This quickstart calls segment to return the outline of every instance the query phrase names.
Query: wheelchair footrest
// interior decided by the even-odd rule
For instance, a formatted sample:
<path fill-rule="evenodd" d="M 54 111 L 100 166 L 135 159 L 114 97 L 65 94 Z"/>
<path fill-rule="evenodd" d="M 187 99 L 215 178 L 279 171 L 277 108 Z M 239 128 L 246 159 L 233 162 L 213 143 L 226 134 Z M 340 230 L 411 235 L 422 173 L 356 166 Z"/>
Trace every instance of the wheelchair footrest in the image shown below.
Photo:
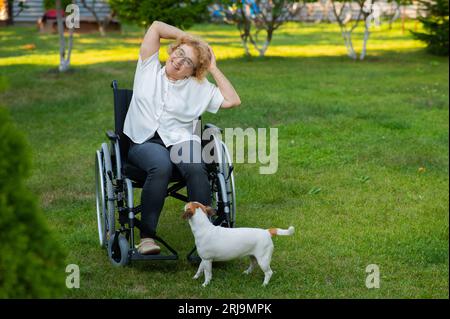
<path fill-rule="evenodd" d="M 203 260 L 198 256 L 188 255 L 187 258 L 188 261 L 192 263 L 199 263 Z"/>
<path fill-rule="evenodd" d="M 202 260 L 198 255 L 194 254 L 196 251 L 196 246 L 194 246 L 194 247 L 189 253 L 187 256 L 187 260 L 192 263 L 200 263 Z"/>
<path fill-rule="evenodd" d="M 152 255 L 145 255 L 141 254 L 136 250 L 138 249 L 133 249 L 131 253 L 131 261 L 150 260 L 178 260 L 178 255 L 175 254 L 169 255 L 156 254 Z"/>

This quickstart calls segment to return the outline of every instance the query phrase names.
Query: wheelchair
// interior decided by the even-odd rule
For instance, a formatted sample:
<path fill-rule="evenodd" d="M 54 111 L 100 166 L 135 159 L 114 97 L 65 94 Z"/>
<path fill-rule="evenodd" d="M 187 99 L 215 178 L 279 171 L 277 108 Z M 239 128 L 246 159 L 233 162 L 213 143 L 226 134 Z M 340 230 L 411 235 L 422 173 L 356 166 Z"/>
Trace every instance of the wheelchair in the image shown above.
<path fill-rule="evenodd" d="M 165 247 L 170 253 L 161 253 L 157 255 L 143 255 L 138 252 L 135 246 L 135 227 L 141 230 L 144 226 L 137 217 L 141 210 L 141 205 L 134 206 L 134 190 L 143 187 L 146 177 L 146 172 L 128 162 L 127 156 L 130 145 L 130 140 L 123 132 L 123 125 L 133 93 L 130 89 L 119 89 L 117 80 L 113 80 L 111 86 L 113 90 L 115 130 L 106 132 L 107 139 L 95 153 L 96 211 L 100 246 L 107 251 L 111 263 L 115 266 L 125 266 L 133 261 L 152 260 L 178 260 L 178 253 L 160 237 L 155 235 L 154 239 Z M 211 190 L 212 207 L 216 210 L 217 214 L 211 218 L 211 222 L 218 226 L 231 228 L 235 226 L 236 214 L 236 199 L 233 166 L 227 147 L 221 138 L 222 129 L 208 123 L 201 130 L 201 137 L 206 129 L 208 138 L 202 141 L 202 150 L 208 145 L 210 159 L 206 163 Z M 188 197 L 178 192 L 184 188 L 186 184 L 176 166 L 172 165 L 173 169 L 166 195 L 188 203 Z M 199 262 L 200 258 L 194 255 L 196 248 L 195 245 L 186 258 L 191 262 Z"/>

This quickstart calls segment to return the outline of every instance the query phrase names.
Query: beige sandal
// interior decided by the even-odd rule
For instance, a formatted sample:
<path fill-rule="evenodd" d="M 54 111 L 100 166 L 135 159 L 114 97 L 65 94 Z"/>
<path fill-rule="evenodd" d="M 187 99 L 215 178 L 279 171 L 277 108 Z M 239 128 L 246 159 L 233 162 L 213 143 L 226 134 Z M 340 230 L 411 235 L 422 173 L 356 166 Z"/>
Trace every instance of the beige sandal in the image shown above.
<path fill-rule="evenodd" d="M 142 238 L 138 246 L 136 247 L 139 253 L 144 255 L 153 254 L 159 254 L 160 252 L 160 247 L 155 243 L 154 239 L 150 238 Z"/>

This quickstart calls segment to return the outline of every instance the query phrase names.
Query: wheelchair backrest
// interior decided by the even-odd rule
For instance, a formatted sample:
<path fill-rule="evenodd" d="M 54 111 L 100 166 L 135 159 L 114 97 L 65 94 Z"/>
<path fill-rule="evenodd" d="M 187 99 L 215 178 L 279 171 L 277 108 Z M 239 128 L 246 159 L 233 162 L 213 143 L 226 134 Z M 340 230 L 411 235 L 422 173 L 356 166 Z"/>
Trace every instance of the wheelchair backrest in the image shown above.
<path fill-rule="evenodd" d="M 115 132 L 119 137 L 119 143 L 122 162 L 127 162 L 127 156 L 130 145 L 130 140 L 127 135 L 123 134 L 123 128 L 126 115 L 133 95 L 133 91 L 128 89 L 119 89 L 117 81 L 113 80 L 111 85 L 113 89 L 114 101 L 114 110 L 115 128 Z"/>

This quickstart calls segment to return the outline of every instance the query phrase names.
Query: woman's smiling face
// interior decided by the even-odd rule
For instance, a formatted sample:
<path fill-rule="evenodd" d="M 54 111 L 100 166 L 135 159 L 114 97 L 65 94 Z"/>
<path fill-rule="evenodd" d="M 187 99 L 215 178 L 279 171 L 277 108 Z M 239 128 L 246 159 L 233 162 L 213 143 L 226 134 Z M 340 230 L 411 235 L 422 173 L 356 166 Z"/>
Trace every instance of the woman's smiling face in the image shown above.
<path fill-rule="evenodd" d="M 180 80 L 193 75 L 194 71 L 198 62 L 194 49 L 188 45 L 182 44 L 171 53 L 166 63 L 166 70 L 167 76 L 171 79 L 176 80 Z"/>

